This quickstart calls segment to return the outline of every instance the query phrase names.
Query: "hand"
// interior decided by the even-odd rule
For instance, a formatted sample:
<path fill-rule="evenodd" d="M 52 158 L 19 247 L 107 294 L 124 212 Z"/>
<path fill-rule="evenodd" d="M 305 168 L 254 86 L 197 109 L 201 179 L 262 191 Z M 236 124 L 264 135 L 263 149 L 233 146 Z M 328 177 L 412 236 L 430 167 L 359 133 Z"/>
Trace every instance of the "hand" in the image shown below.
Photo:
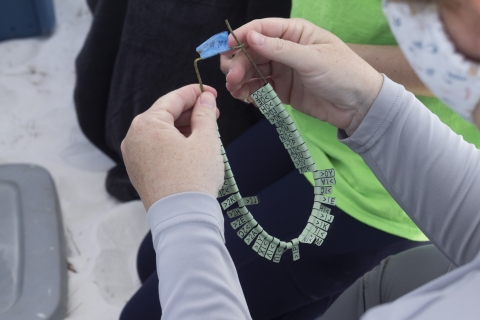
<path fill-rule="evenodd" d="M 229 71 L 229 67 L 234 55 L 230 54 L 226 55 L 221 55 L 220 58 L 220 68 L 223 74 L 227 75 Z"/>
<path fill-rule="evenodd" d="M 247 50 L 257 64 L 260 70 L 273 86 L 282 101 L 306 114 L 345 130 L 350 136 L 356 130 L 378 95 L 383 83 L 383 77 L 374 69 L 357 55 L 345 44 L 334 35 L 302 19 L 264 19 L 253 21 L 234 31 L 241 42 L 246 44 Z M 239 52 L 230 63 L 230 71 L 227 77 L 227 88 L 235 98 L 244 99 L 264 84 L 243 52 Z M 229 45 L 233 47 L 236 43 L 230 34 Z"/>
<path fill-rule="evenodd" d="M 140 196 L 147 211 L 153 203 L 167 196 L 178 193 L 191 191 L 207 193 L 216 198 L 224 179 L 224 171 L 223 158 L 220 152 L 220 143 L 217 135 L 216 120 L 219 114 L 216 105 L 216 91 L 212 88 L 205 85 L 206 93 L 201 93 L 198 85 L 189 85 L 172 92 L 160 98 L 145 112 L 135 117 L 121 146 L 123 157 L 130 179 Z"/>

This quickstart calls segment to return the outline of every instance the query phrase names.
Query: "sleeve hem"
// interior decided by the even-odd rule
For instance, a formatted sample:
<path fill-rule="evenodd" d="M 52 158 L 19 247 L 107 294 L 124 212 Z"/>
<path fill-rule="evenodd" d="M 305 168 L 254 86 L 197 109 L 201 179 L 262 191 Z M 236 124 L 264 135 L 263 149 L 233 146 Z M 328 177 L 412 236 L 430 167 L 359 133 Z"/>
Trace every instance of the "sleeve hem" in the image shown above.
<path fill-rule="evenodd" d="M 394 82 L 384 75 L 384 81 L 379 94 L 371 108 L 358 128 L 352 136 L 348 137 L 343 130 L 339 130 L 336 137 L 343 143 L 348 146 L 357 153 L 363 153 L 372 148 L 388 129 L 390 125 L 394 120 L 399 111 L 403 97 L 405 91 L 404 87 Z"/>
<path fill-rule="evenodd" d="M 165 230 L 182 224 L 191 223 L 203 223 L 211 225 L 217 228 L 224 242 L 225 242 L 224 233 L 224 221 L 222 213 L 217 200 L 211 196 L 206 194 L 194 192 L 186 192 L 184 193 L 176 194 L 162 199 L 154 203 L 150 208 L 147 215 L 147 220 L 152 231 L 152 235 L 154 240 Z"/>

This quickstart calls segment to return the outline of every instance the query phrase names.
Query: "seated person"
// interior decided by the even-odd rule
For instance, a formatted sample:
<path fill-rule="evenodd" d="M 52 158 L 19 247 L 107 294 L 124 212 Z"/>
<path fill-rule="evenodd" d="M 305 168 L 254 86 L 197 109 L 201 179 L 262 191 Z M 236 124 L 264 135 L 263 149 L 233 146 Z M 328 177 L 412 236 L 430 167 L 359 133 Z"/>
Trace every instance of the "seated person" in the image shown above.
<path fill-rule="evenodd" d="M 365 163 L 362 158 L 338 141 L 325 138 L 335 134 L 336 127 L 287 107 L 319 168 L 335 168 L 337 184 L 333 189 L 333 196 L 337 197 L 337 207 L 331 207 L 335 220 L 329 230 L 328 235 L 321 247 L 301 245 L 301 259 L 295 262 L 285 256 L 280 266 L 263 259 L 244 242 L 230 226 L 231 219 L 225 218 L 226 245 L 235 264 L 250 312 L 254 319 L 271 319 L 284 317 L 301 318 L 310 314 L 321 314 L 337 297 L 360 276 L 372 268 L 387 256 L 424 244 L 427 239 L 384 188 Z M 276 133 L 267 120 L 262 120 L 226 147 L 227 154 L 238 185 L 243 195 L 250 196 L 259 195 L 260 203 L 252 208 L 257 220 L 277 238 L 293 238 L 302 231 L 310 213 L 313 201 L 312 174 L 299 175 Z M 417 78 L 398 47 L 382 13 L 380 0 L 365 0 L 360 7 L 356 0 L 334 1 L 293 0 L 291 17 L 304 17 L 336 34 L 374 68 L 420 94 L 431 94 Z M 139 252 L 137 265 L 143 285 L 125 308 L 122 320 L 153 314 L 157 319 L 162 314 L 159 305 L 147 302 L 147 298 L 156 294 L 157 282 L 155 259 L 151 236 L 147 235 Z M 432 97 L 419 97 L 421 101 L 434 112 L 448 125 L 468 141 L 480 145 L 480 135 L 474 126 L 467 122 L 437 99 Z M 229 73 L 229 60 L 222 56 L 222 71 Z M 224 127 L 219 129 L 223 139 Z"/>
<path fill-rule="evenodd" d="M 246 29 L 262 30 L 268 36 L 279 37 L 296 42 L 295 34 L 289 33 L 288 25 L 280 20 L 251 23 L 237 32 L 241 40 L 247 40 L 251 50 L 255 50 L 274 65 L 289 65 L 304 82 L 289 82 L 290 75 L 270 73 L 281 99 L 296 108 L 342 129 L 339 133 L 347 145 L 360 154 L 394 198 L 443 252 L 458 265 L 468 264 L 479 253 L 475 230 L 479 222 L 475 192 L 478 152 L 444 126 L 416 100 L 397 85 L 380 75 L 333 36 L 308 24 L 303 26 L 315 45 L 277 45 L 278 39 L 266 38 L 252 32 L 246 38 Z M 164 307 L 164 315 L 178 315 L 202 317 L 201 311 L 207 312 L 205 318 L 215 318 L 215 312 L 221 310 L 240 317 L 245 316 L 245 303 L 238 295 L 237 278 L 233 275 L 228 276 L 229 258 L 221 244 L 222 226 L 212 220 L 208 223 L 219 241 L 196 234 L 181 232 L 181 239 L 199 236 L 197 251 L 187 250 L 194 257 L 197 253 L 196 266 L 201 275 L 191 272 L 192 263 L 186 263 L 190 257 L 184 255 L 175 242 L 167 242 L 173 238 L 182 243 L 175 235 L 181 228 L 174 219 L 162 220 L 158 212 L 189 212 L 193 209 L 181 208 L 183 201 L 171 197 L 158 202 L 150 212 L 160 280 L 160 297 Z M 125 140 L 125 161 L 134 167 L 147 166 L 145 170 L 129 172 L 148 209 L 154 201 L 166 196 L 160 192 L 145 190 L 161 189 L 162 183 L 156 184 L 155 174 L 140 174 L 161 169 L 156 162 L 148 167 L 143 159 L 128 158 L 128 154 L 142 154 L 142 139 L 132 139 L 143 121 L 138 120 Z M 240 67 L 227 77 L 229 88 L 237 98 L 245 98 L 261 84 L 257 79 L 244 83 L 245 68 Z M 210 188 L 198 190 L 204 183 L 179 182 L 182 187 L 174 188 L 174 193 L 185 191 L 202 191 L 215 195 Z M 436 286 L 448 286 L 453 279 L 475 267 L 474 260 L 468 267 L 462 268 L 437 282 Z M 185 150 L 192 150 L 193 143 L 201 145 L 203 154 L 209 149 L 193 137 L 197 137 L 194 130 L 188 139 L 178 140 Z M 209 217 L 205 212 L 213 212 L 214 220 L 219 221 L 219 208 L 205 209 L 209 204 L 198 204 L 194 209 Z M 471 158 L 454 172 L 445 170 L 466 157 Z M 436 288 L 431 286 L 417 294 L 410 294 L 409 299 L 422 298 L 421 294 L 431 293 Z M 202 263 L 212 263 L 210 253 L 220 259 L 211 269 L 202 267 Z M 470 47 L 460 47 L 466 56 L 477 57 Z M 205 165 L 194 168 L 205 180 Z M 473 9 L 462 12 L 467 18 L 480 12 Z M 203 251 L 200 243 L 207 238 L 212 241 Z M 240 66 L 247 60 L 240 54 L 235 58 Z M 224 294 L 220 296 L 216 290 L 209 290 L 211 285 L 223 289 Z M 476 20 L 454 20 L 460 26 Z M 459 188 L 464 181 L 470 181 L 467 191 Z M 326 76 L 304 77 L 313 71 Z M 195 292 L 212 293 L 212 297 L 199 295 L 195 296 Z M 205 159 L 210 167 L 219 159 Z M 314 105 L 302 105 L 301 101 L 315 101 Z M 451 18 L 450 11 L 445 9 L 443 17 Z M 180 106 L 174 117 L 179 117 L 184 106 Z M 444 232 L 447 224 L 454 238 Z M 433 310 L 439 305 L 432 302 L 427 305 Z M 287 96 L 291 92 L 301 92 L 305 96 L 297 95 Z M 187 229 L 196 223 L 183 222 Z M 166 152 L 156 150 L 145 142 L 158 155 Z M 176 158 L 175 165 L 186 165 Z M 175 308 L 175 302 L 183 304 L 182 308 Z M 278 89 L 288 85 L 293 86 L 285 90 Z M 182 158 L 198 159 L 184 154 Z M 185 261 L 182 265 L 175 264 L 175 261 Z M 348 96 L 344 95 L 345 90 L 353 93 Z M 165 243 L 172 243 L 176 248 L 171 248 Z M 463 201 L 452 201 L 460 196 Z M 202 132 L 206 139 L 212 136 Z M 188 200 L 189 194 L 180 194 Z M 220 298 L 227 299 L 221 303 L 217 303 Z M 467 33 L 457 37 L 472 36 Z M 325 53 L 325 48 L 335 49 Z M 174 261 L 166 262 L 168 256 Z M 197 296 L 200 300 L 188 299 Z M 215 307 L 216 303 L 226 308 Z M 468 304 L 469 309 L 477 304 Z M 478 92 L 474 97 L 478 103 Z M 183 178 L 191 176 L 182 173 Z M 270 70 L 289 70 L 284 68 Z M 343 63 L 335 64 L 339 59 Z M 143 133 L 149 130 L 138 130 Z"/>
<path fill-rule="evenodd" d="M 192 63 L 198 56 L 194 49 L 199 42 L 220 31 L 226 18 L 236 27 L 254 19 L 266 17 L 288 17 L 292 0 L 219 0 L 215 1 L 175 0 L 143 0 L 139 1 L 117 0 L 87 0 L 94 19 L 84 44 L 76 60 L 76 84 L 74 98 L 79 124 L 86 137 L 98 148 L 112 159 L 116 164 L 108 173 L 106 180 L 106 189 L 112 196 L 121 201 L 137 200 L 138 196 L 127 176 L 120 150 L 120 145 L 134 117 L 143 112 L 160 96 L 182 86 L 196 81 Z M 219 94 L 219 108 L 223 116 L 218 123 L 222 131 L 225 146 L 262 118 L 262 114 L 253 108 L 242 108 L 244 103 L 234 99 L 223 89 Z M 225 79 L 222 74 L 216 70 L 217 62 L 213 59 L 202 62 L 204 81 L 216 87 L 224 86 Z"/>

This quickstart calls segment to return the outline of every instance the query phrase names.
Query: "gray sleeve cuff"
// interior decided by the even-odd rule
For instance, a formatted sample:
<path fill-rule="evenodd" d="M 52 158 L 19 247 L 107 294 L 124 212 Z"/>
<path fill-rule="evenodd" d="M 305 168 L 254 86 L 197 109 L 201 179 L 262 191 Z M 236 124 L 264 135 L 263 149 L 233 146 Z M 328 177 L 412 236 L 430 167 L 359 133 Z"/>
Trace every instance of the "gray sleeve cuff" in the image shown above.
<path fill-rule="evenodd" d="M 192 223 L 200 223 L 209 224 L 217 228 L 224 242 L 225 242 L 224 233 L 224 218 L 217 200 L 211 196 L 203 193 L 193 192 L 186 192 L 166 197 L 154 203 L 150 208 L 148 212 L 147 219 L 151 229 L 154 239 L 159 236 L 162 231 L 181 224 Z"/>
<path fill-rule="evenodd" d="M 402 94 L 405 90 L 403 86 L 394 82 L 384 75 L 384 81 L 380 92 L 374 103 L 359 127 L 349 138 L 343 130 L 339 130 L 337 134 L 338 139 L 357 153 L 361 154 L 369 150 L 383 135 L 396 116 L 399 110 Z"/>

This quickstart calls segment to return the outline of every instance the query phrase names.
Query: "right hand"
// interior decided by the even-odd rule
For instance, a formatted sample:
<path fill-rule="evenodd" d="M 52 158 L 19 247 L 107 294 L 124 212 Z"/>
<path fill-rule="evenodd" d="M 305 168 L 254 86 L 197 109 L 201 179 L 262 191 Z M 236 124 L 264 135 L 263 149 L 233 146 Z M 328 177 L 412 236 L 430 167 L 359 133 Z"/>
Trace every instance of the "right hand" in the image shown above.
<path fill-rule="evenodd" d="M 245 44 L 248 52 L 257 64 L 261 72 L 270 82 L 283 102 L 306 114 L 345 130 L 349 136 L 356 130 L 378 95 L 383 83 L 383 76 L 357 55 L 344 43 L 334 35 L 302 19 L 275 19 L 255 20 L 234 31 L 240 42 Z M 235 98 L 243 100 L 264 84 L 243 52 L 238 52 L 230 63 L 227 79 L 227 88 Z M 230 34 L 229 41 L 230 47 L 237 44 Z"/>
<path fill-rule="evenodd" d="M 234 55 L 230 54 L 226 55 L 221 55 L 220 58 L 220 68 L 223 74 L 227 75 L 229 71 L 229 67 Z"/>

